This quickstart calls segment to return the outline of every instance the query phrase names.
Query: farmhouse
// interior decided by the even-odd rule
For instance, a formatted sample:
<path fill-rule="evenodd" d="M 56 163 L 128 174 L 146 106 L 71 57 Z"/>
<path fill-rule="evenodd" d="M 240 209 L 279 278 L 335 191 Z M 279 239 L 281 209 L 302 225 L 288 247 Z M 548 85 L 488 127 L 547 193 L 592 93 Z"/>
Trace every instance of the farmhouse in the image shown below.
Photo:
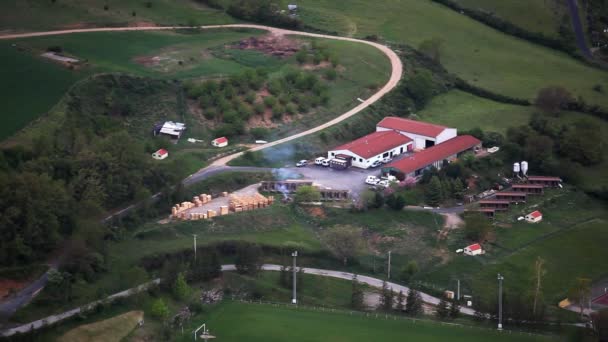
<path fill-rule="evenodd" d="M 424 122 L 396 117 L 386 117 L 378 123 L 376 129 L 378 131 L 387 131 L 391 130 L 397 132 L 410 138 L 414 141 L 414 149 L 421 150 L 444 142 L 456 137 L 458 133 L 456 129 Z"/>
<path fill-rule="evenodd" d="M 228 145 L 228 139 L 225 137 L 219 137 L 221 138 L 217 138 L 213 140 L 212 141 L 212 145 L 216 147 L 224 147 Z"/>
<path fill-rule="evenodd" d="M 391 163 L 382 168 L 382 173 L 402 173 L 407 177 L 415 177 L 420 175 L 427 169 L 433 167 L 440 169 L 447 163 L 454 160 L 460 155 L 465 152 L 481 148 L 481 141 L 472 136 L 466 135 L 464 136 L 458 136 L 409 156 Z"/>
<path fill-rule="evenodd" d="M 393 131 L 379 131 L 370 134 L 348 143 L 334 148 L 328 152 L 328 159 L 332 160 L 337 159 L 349 161 L 352 166 L 365 169 L 369 168 L 373 162 L 381 160 L 387 157 L 393 157 L 404 153 L 413 149 L 413 142 L 411 138 Z"/>
<path fill-rule="evenodd" d="M 464 248 L 464 254 L 472 256 L 483 254 L 483 250 L 480 244 L 479 243 L 475 243 Z"/>
<path fill-rule="evenodd" d="M 542 195 L 543 193 L 544 186 L 543 185 L 535 184 L 514 184 L 511 189 L 514 192 L 520 192 L 528 194 L 538 194 Z"/>
<path fill-rule="evenodd" d="M 537 210 L 525 216 L 525 220 L 530 223 L 536 223 L 542 221 L 542 213 L 539 211 Z"/>
<path fill-rule="evenodd" d="M 527 179 L 527 183 L 530 184 L 542 185 L 545 187 L 557 187 L 561 184 L 562 180 L 562 179 L 558 177 L 538 176 L 528 176 Z"/>
<path fill-rule="evenodd" d="M 166 121 L 157 131 L 155 128 L 155 135 L 157 134 L 161 134 L 170 136 L 171 138 L 178 139 L 182 136 L 180 135 L 185 131 L 186 127 L 184 123 L 174 122 L 170 121 Z"/>
<path fill-rule="evenodd" d="M 152 156 L 155 159 L 160 160 L 164 159 L 168 157 L 168 151 L 164 149 L 159 149 L 159 150 L 153 153 Z"/>
<path fill-rule="evenodd" d="M 480 208 L 485 208 L 492 209 L 495 211 L 506 211 L 509 209 L 510 201 L 504 200 L 480 200 L 479 203 Z"/>
<path fill-rule="evenodd" d="M 496 193 L 495 197 L 497 200 L 501 200 L 510 201 L 511 203 L 526 202 L 527 196 L 527 194 L 522 192 L 513 192 L 506 191 L 502 192 Z"/>

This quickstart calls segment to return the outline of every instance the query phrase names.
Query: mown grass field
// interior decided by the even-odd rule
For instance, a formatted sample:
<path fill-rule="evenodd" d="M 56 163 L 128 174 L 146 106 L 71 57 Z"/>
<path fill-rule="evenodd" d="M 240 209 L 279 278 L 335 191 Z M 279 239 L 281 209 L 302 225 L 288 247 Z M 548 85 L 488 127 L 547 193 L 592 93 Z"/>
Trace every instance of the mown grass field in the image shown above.
<path fill-rule="evenodd" d="M 501 18 L 529 31 L 542 33 L 548 36 L 559 37 L 558 31 L 560 22 L 566 11 L 565 5 L 556 1 L 534 0 L 512 0 L 508 1 L 478 0 L 456 0 L 455 2 L 466 8 L 484 11 L 491 15 Z"/>
<path fill-rule="evenodd" d="M 507 334 L 485 329 L 443 325 L 436 323 L 418 321 L 414 323 L 408 320 L 392 320 L 369 318 L 357 315 L 353 316 L 346 313 L 330 313 L 300 309 L 283 308 L 266 305 L 228 302 L 220 305 L 208 314 L 193 320 L 189 330 L 193 330 L 202 323 L 206 323 L 210 333 L 223 341 L 336 341 L 387 341 L 394 340 L 431 341 L 508 341 L 547 341 L 551 338 L 540 336 L 532 336 L 524 334 Z M 192 336 L 177 337 L 177 341 L 190 341 Z"/>
<path fill-rule="evenodd" d="M 577 96 L 581 96 L 589 103 L 593 103 L 608 107 L 608 97 L 601 93 L 593 91 L 593 86 L 599 84 L 608 89 L 608 73 L 588 66 L 562 53 L 527 42 L 502 33 L 438 4 L 425 0 L 404 0 L 400 1 L 382 0 L 375 2 L 363 0 L 355 0 L 347 2 L 338 2 L 330 0 L 308 0 L 300 3 L 301 19 L 307 24 L 344 35 L 363 37 L 375 34 L 391 42 L 408 44 L 415 47 L 425 40 L 436 38 L 442 39 L 441 63 L 451 72 L 476 85 L 506 95 L 525 98 L 534 98 L 540 88 L 551 85 L 560 85 L 565 87 Z"/>
<path fill-rule="evenodd" d="M 192 0 L 161 0 L 151 1 L 151 7 L 146 6 L 146 1 L 128 0 L 65 0 L 53 2 L 49 1 L 25 0 L 5 0 L 0 3 L 0 30 L 26 31 L 74 28 L 93 26 L 126 26 L 144 22 L 161 25 L 189 25 L 195 23 L 199 25 L 227 23 L 236 21 L 222 11 L 212 9 Z M 104 9 L 107 4 L 108 8 Z"/>
<path fill-rule="evenodd" d="M 93 323 L 80 326 L 69 331 L 56 341 L 61 342 L 101 341 L 108 342 L 121 340 L 128 335 L 129 335 L 132 330 L 136 328 L 139 322 L 144 319 L 144 311 L 132 311 L 108 319 Z"/>

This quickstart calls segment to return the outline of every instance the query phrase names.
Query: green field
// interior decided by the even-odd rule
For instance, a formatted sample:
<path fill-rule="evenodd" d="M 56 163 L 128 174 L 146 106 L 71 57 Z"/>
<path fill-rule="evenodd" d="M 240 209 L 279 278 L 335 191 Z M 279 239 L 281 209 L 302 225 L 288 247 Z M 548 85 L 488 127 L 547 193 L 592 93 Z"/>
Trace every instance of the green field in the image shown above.
<path fill-rule="evenodd" d="M 378 318 L 369 318 L 359 315 L 353 316 L 342 312 L 332 313 L 255 304 L 246 304 L 234 302 L 227 302 L 217 307 L 209 314 L 197 317 L 189 327 L 192 332 L 199 324 L 206 323 L 210 333 L 223 341 L 336 341 L 389 341 L 394 340 L 423 341 L 497 341 L 549 341 L 548 337 L 530 335 L 517 333 L 513 334 L 499 333 L 493 330 L 470 327 L 452 326 L 435 323 L 402 319 L 397 320 Z M 192 336 L 177 337 L 177 341 L 190 341 Z"/>
<path fill-rule="evenodd" d="M 129 0 L 61 0 L 56 2 L 32 0 L 5 0 L 0 3 L 0 30 L 9 30 L 28 31 L 55 29 L 77 28 L 95 26 L 126 26 L 142 22 L 155 23 L 159 25 L 185 25 L 194 24 L 205 25 L 236 22 L 222 11 L 209 8 L 193 0 L 158 0 L 150 1 L 151 6 L 147 7 L 145 1 Z M 106 4 L 108 9 L 103 9 Z"/>
<path fill-rule="evenodd" d="M 506 95 L 533 99 L 540 88 L 551 85 L 560 85 L 565 87 L 577 96 L 581 96 L 589 103 L 593 103 L 608 107 L 608 97 L 603 94 L 592 90 L 594 85 L 601 84 L 604 88 L 608 88 L 608 73 L 588 66 L 562 53 L 504 34 L 443 6 L 427 0 L 404 0 L 400 1 L 382 0 L 375 2 L 364 0 L 356 0 L 345 2 L 326 0 L 308 0 L 300 3 L 302 20 L 307 24 L 344 35 L 362 37 L 375 34 L 391 42 L 408 44 L 417 47 L 422 41 L 434 38 L 442 39 L 441 63 L 451 72 L 476 85 Z"/>
<path fill-rule="evenodd" d="M 565 4 L 561 4 L 557 1 L 535 0 L 512 0 L 508 1 L 476 0 L 455 0 L 455 2 L 466 8 L 483 11 L 509 22 L 529 31 L 542 33 L 548 36 L 558 37 L 558 29 L 562 16 L 566 13 Z"/>

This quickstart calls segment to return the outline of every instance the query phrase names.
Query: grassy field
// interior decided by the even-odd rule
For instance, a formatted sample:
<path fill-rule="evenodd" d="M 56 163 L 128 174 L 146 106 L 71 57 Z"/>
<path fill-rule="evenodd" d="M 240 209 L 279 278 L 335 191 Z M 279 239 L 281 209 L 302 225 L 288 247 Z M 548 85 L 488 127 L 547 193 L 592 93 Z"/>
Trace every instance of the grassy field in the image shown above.
<path fill-rule="evenodd" d="M 132 311 L 121 315 L 97 322 L 80 326 L 74 329 L 69 331 L 58 339 L 59 342 L 66 342 L 97 341 L 107 342 L 120 341 L 130 333 L 144 317 L 144 311 Z"/>
<path fill-rule="evenodd" d="M 202 323 L 206 323 L 210 333 L 223 341 L 350 341 L 378 341 L 401 340 L 430 341 L 491 341 L 543 341 L 550 339 L 547 337 L 518 334 L 503 334 L 490 330 L 441 325 L 437 323 L 403 320 L 391 320 L 368 318 L 361 316 L 352 316 L 345 313 L 328 313 L 301 309 L 281 308 L 265 305 L 230 302 L 221 304 L 210 313 L 193 321 L 189 330 L 193 330 Z M 190 341 L 191 336 L 177 337 L 177 341 Z"/>
<path fill-rule="evenodd" d="M 529 31 L 542 33 L 548 36 L 558 37 L 558 31 L 560 22 L 563 16 L 566 12 L 565 4 L 561 4 L 557 1 L 535 0 L 487 1 L 489 0 L 456 0 L 455 2 L 466 8 L 481 10 L 514 24 Z"/>
<path fill-rule="evenodd" d="M 193 0 L 160 0 L 150 1 L 151 6 L 147 7 L 145 1 L 129 0 L 63 0 L 54 2 L 33 0 L 7 0 L 0 3 L 0 30 L 28 30 L 32 31 L 37 30 L 59 29 L 100 26 L 132 25 L 145 22 L 158 24 L 185 25 L 194 24 L 204 25 L 236 22 L 222 11 L 209 8 Z M 107 11 L 103 8 L 107 5 Z"/>
<path fill-rule="evenodd" d="M 540 88 L 551 85 L 562 85 L 576 95 L 580 95 L 588 102 L 608 107 L 608 97 L 592 89 L 594 85 L 601 84 L 604 88 L 608 88 L 608 73 L 590 67 L 566 55 L 513 37 L 499 32 L 443 6 L 427 0 L 404 0 L 400 1 L 382 0 L 378 2 L 371 2 L 364 0 L 354 0 L 347 3 L 328 0 L 308 0 L 300 3 L 301 17 L 304 22 L 313 26 L 347 35 L 362 37 L 375 34 L 391 42 L 404 43 L 417 47 L 422 41 L 434 38 L 442 39 L 441 63 L 451 72 L 476 85 L 502 94 L 532 99 Z"/>

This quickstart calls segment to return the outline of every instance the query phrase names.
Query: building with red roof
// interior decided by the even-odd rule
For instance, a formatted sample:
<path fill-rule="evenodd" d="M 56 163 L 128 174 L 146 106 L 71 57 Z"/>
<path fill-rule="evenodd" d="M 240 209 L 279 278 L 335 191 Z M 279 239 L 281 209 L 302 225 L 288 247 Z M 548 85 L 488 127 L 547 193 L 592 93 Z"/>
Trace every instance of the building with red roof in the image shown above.
<path fill-rule="evenodd" d="M 160 160 L 164 159 L 168 157 L 168 151 L 164 149 L 160 149 L 158 150 L 152 154 L 152 157 L 155 159 Z"/>
<path fill-rule="evenodd" d="M 413 149 L 413 140 L 406 136 L 393 131 L 379 131 L 367 135 L 348 143 L 336 147 L 328 152 L 328 159 L 333 159 L 339 156 L 343 158 L 346 156 L 351 158 L 351 165 L 357 167 L 367 169 L 370 165 L 376 161 L 380 161 L 384 158 L 396 156 Z"/>
<path fill-rule="evenodd" d="M 224 147 L 228 145 L 228 139 L 225 137 L 219 137 L 221 138 L 217 138 L 213 140 L 212 141 L 212 145 L 216 147 Z"/>
<path fill-rule="evenodd" d="M 536 223 L 542 221 L 543 216 L 541 212 L 537 210 L 525 216 L 525 220 L 530 223 Z"/>
<path fill-rule="evenodd" d="M 464 254 L 472 256 L 483 254 L 483 250 L 480 244 L 479 243 L 475 243 L 464 248 Z"/>
<path fill-rule="evenodd" d="M 393 162 L 382 168 L 382 173 L 402 173 L 407 177 L 415 177 L 421 175 L 423 171 L 434 166 L 438 169 L 442 168 L 444 164 L 456 159 L 459 155 L 467 151 L 476 150 L 481 148 L 481 141 L 472 136 L 466 135 L 462 136 L 458 136 L 399 160 Z"/>
<path fill-rule="evenodd" d="M 415 149 L 420 150 L 442 143 L 457 136 L 457 129 L 434 124 L 423 122 L 397 117 L 386 117 L 378 123 L 376 127 L 376 131 L 386 131 L 391 130 L 403 135 L 407 136 L 413 140 Z"/>

